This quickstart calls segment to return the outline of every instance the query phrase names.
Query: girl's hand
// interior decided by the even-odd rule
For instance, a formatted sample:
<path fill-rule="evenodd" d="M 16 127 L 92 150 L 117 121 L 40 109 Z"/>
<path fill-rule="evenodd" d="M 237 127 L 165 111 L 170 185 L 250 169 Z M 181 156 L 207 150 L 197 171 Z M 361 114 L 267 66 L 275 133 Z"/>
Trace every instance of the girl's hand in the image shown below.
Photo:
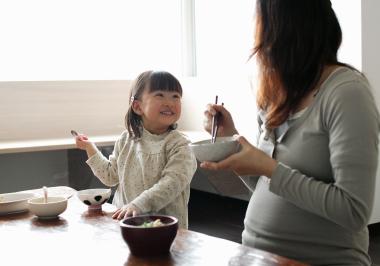
<path fill-rule="evenodd" d="M 83 134 L 77 134 L 79 135 L 75 137 L 76 145 L 76 147 L 82 150 L 85 150 L 87 154 L 88 158 L 92 157 L 97 151 L 95 144 L 90 141 L 89 141 L 87 136 Z"/>
<path fill-rule="evenodd" d="M 277 162 L 262 151 L 258 149 L 252 145 L 242 136 L 238 136 L 237 139 L 241 146 L 241 150 L 240 151 L 217 163 L 213 162 L 203 162 L 199 165 L 203 168 L 211 170 L 219 170 L 224 169 L 233 170 L 236 174 L 241 176 L 248 175 L 260 176 L 263 175 L 267 176 L 269 178 L 272 176 L 273 172 L 277 165 Z"/>
<path fill-rule="evenodd" d="M 133 204 L 128 204 L 126 205 L 125 205 L 114 213 L 112 217 L 113 219 L 122 220 L 123 218 L 132 217 L 139 215 L 141 212 L 141 211 L 138 207 Z"/>
<path fill-rule="evenodd" d="M 212 104 L 208 104 L 206 107 L 206 111 L 204 111 L 204 129 L 211 134 L 212 121 L 214 114 L 215 116 L 218 112 L 219 114 L 218 123 L 219 127 L 218 132 L 218 136 L 231 136 L 238 133 L 236 129 L 231 115 L 227 109 L 226 109 L 221 105 Z"/>
<path fill-rule="evenodd" d="M 87 148 L 91 143 L 88 139 L 89 138 L 85 135 L 83 134 L 79 134 L 75 137 L 76 147 L 83 150 L 86 150 Z"/>

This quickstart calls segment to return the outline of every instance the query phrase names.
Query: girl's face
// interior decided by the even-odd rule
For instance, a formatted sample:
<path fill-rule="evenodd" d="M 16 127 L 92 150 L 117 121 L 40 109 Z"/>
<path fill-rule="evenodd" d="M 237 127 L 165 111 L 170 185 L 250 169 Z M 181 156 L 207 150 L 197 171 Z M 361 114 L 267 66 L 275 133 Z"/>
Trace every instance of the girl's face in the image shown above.
<path fill-rule="evenodd" d="M 146 88 L 141 97 L 141 100 L 134 100 L 132 107 L 134 112 L 141 116 L 144 128 L 150 132 L 154 134 L 160 134 L 164 133 L 168 130 L 169 126 L 177 122 L 180 117 L 181 113 L 181 95 L 177 92 L 163 91 L 159 91 L 149 92 Z"/>

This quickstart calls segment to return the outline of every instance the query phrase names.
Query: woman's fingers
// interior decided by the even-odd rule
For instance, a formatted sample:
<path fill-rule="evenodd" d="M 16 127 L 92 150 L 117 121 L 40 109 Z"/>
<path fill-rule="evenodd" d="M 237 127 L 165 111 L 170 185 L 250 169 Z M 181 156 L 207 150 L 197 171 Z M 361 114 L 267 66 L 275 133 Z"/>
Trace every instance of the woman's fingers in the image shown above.
<path fill-rule="evenodd" d="M 234 136 L 239 143 L 242 147 L 242 148 L 247 147 L 253 147 L 244 136 L 236 135 L 234 135 Z"/>
<path fill-rule="evenodd" d="M 224 136 L 226 132 L 224 132 L 226 122 L 227 124 L 227 128 L 232 127 L 233 127 L 233 124 L 232 119 L 228 111 L 221 105 L 212 104 L 208 104 L 205 111 L 204 112 L 204 118 L 203 125 L 204 129 L 211 134 L 212 122 L 216 114 L 219 114 L 219 125 L 218 136 Z"/>
<path fill-rule="evenodd" d="M 232 155 L 221 161 L 217 162 L 212 162 L 206 161 L 201 163 L 200 165 L 203 169 L 204 168 L 211 170 L 226 170 L 231 169 L 232 164 L 234 159 L 234 155 Z"/>
<path fill-rule="evenodd" d="M 250 168 L 253 166 L 251 159 L 255 160 L 254 155 L 250 153 L 255 148 L 242 136 L 235 135 L 236 139 L 240 143 L 241 147 L 240 151 L 234 154 L 219 162 L 203 162 L 199 165 L 203 168 L 211 170 L 232 170 L 239 175 L 247 174 L 255 170 Z"/>
<path fill-rule="evenodd" d="M 211 133 L 212 121 L 213 117 L 216 113 L 215 109 L 214 109 L 212 104 L 208 104 L 206 107 L 206 111 L 205 109 L 204 114 L 203 126 L 206 131 L 210 133 Z"/>
<path fill-rule="evenodd" d="M 225 166 L 219 162 L 213 162 L 205 161 L 200 164 L 201 169 L 202 168 L 203 168 L 211 170 L 221 170 L 226 169 L 222 167 Z"/>
<path fill-rule="evenodd" d="M 209 116 L 214 116 L 217 112 L 218 110 L 215 109 L 215 106 L 218 106 L 214 104 L 207 104 L 206 107 L 206 111 L 204 112 L 207 112 L 211 115 Z"/>
<path fill-rule="evenodd" d="M 212 116 L 211 115 L 208 111 L 205 111 L 204 115 L 203 126 L 206 131 L 210 133 L 211 131 Z"/>

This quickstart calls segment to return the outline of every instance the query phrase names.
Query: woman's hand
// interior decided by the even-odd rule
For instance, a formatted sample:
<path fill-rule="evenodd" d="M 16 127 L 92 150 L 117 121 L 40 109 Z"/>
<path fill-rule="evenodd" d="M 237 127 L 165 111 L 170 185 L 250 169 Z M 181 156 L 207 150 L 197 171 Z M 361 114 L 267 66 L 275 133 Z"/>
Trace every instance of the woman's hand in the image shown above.
<path fill-rule="evenodd" d="M 203 168 L 211 170 L 219 170 L 223 169 L 232 170 L 237 174 L 241 176 L 248 175 L 260 176 L 263 175 L 267 176 L 269 178 L 272 176 L 273 172 L 277 165 L 277 161 L 270 157 L 262 151 L 258 149 L 252 145 L 242 136 L 238 136 L 237 139 L 241 146 L 241 150 L 238 152 L 219 162 L 202 162 L 200 166 Z"/>
<path fill-rule="evenodd" d="M 133 204 L 128 204 L 126 205 L 125 205 L 114 213 L 112 217 L 114 219 L 120 220 L 124 218 L 137 216 L 138 215 L 142 212 L 141 211 L 138 207 Z"/>
<path fill-rule="evenodd" d="M 211 134 L 212 121 L 214 114 L 215 116 L 218 112 L 219 113 L 218 124 L 219 125 L 218 132 L 218 136 L 231 136 L 238 133 L 236 129 L 231 115 L 227 109 L 226 109 L 221 105 L 212 104 L 208 104 L 206 107 L 206 111 L 204 113 L 204 129 Z"/>

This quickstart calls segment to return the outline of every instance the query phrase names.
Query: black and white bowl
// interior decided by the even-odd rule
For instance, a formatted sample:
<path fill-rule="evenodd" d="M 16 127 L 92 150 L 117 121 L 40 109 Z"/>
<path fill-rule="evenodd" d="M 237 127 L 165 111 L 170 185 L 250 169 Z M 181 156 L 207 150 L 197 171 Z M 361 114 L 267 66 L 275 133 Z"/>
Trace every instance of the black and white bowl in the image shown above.
<path fill-rule="evenodd" d="M 100 210 L 102 209 L 102 205 L 108 201 L 111 195 L 111 189 L 85 189 L 87 190 L 82 190 L 77 192 L 77 196 L 83 203 L 87 205 L 89 210 Z"/>

